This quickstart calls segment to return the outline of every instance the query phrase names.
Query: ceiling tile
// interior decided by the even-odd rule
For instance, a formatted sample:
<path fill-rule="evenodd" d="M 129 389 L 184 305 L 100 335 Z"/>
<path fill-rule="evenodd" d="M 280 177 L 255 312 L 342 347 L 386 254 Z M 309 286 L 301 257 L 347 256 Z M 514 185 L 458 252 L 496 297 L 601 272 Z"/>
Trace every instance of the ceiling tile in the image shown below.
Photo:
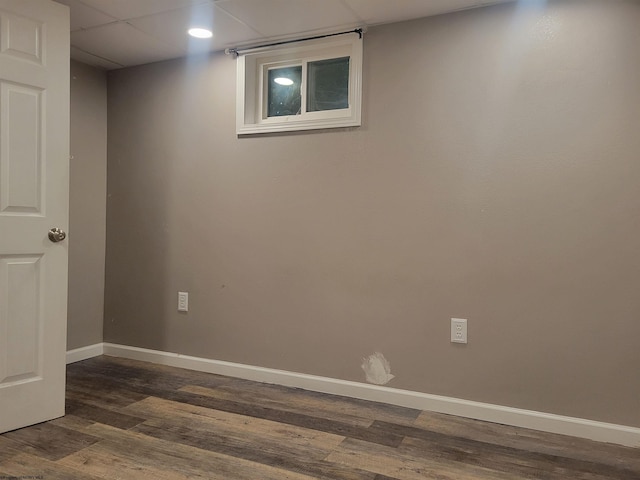
<path fill-rule="evenodd" d="M 61 3 L 70 7 L 70 15 L 71 31 L 87 28 L 116 21 L 116 18 L 110 16 L 86 5 L 77 0 L 55 0 L 59 3 Z"/>
<path fill-rule="evenodd" d="M 340 28 L 344 26 L 355 26 L 360 24 L 361 20 L 340 0 L 244 0 L 228 0 L 217 3 L 218 7 L 228 12 L 262 34 L 267 37 L 282 37 L 297 33 Z"/>
<path fill-rule="evenodd" d="M 151 36 L 156 37 L 161 41 L 177 47 L 188 53 L 216 50 L 220 50 L 230 45 L 259 37 L 258 33 L 238 21 L 212 4 L 207 3 L 164 13 L 131 20 L 127 22 Z M 215 33 L 212 39 L 195 39 L 187 35 L 187 29 L 193 26 L 209 28 Z"/>
<path fill-rule="evenodd" d="M 428 16 L 495 3 L 505 2 L 510 0 L 397 0 L 390 1 L 388 0 L 344 0 L 368 25 L 395 22 Z"/>
<path fill-rule="evenodd" d="M 80 30 L 71 34 L 71 44 L 86 52 L 90 52 L 95 55 L 124 66 L 129 66 L 158 61 L 183 55 L 183 51 L 179 48 L 164 44 L 131 26 L 123 22 L 119 22 L 87 30 Z"/>
<path fill-rule="evenodd" d="M 71 56 L 74 60 L 93 66 L 105 69 L 114 69 L 121 68 L 123 65 L 118 64 L 83 51 L 77 48 L 78 47 L 71 46 Z"/>
<path fill-rule="evenodd" d="M 209 3 L 209 0 L 82 0 L 82 2 L 120 20 L 135 18 L 178 9 L 186 6 L 205 3 Z"/>

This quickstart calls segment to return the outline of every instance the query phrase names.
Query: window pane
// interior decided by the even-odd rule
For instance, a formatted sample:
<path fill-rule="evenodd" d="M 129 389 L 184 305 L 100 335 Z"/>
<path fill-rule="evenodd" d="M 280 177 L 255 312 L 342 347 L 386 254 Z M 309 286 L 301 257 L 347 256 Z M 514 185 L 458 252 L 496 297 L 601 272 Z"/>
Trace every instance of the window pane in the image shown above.
<path fill-rule="evenodd" d="M 294 66 L 292 67 L 270 69 L 268 72 L 268 117 L 292 115 L 299 115 L 301 108 L 301 100 L 300 89 L 302 73 L 302 66 Z"/>
<path fill-rule="evenodd" d="M 318 61 L 308 63 L 308 84 L 307 111 L 320 111 L 327 110 L 344 109 L 349 107 L 348 93 L 349 85 L 349 57 L 338 58 Z"/>

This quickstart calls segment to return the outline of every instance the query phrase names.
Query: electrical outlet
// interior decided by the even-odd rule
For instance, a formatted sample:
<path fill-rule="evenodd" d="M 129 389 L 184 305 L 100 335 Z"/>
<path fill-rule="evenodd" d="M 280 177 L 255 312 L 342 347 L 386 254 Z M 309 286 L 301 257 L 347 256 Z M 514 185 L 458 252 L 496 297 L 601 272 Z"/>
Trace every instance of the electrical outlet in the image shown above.
<path fill-rule="evenodd" d="M 467 344 L 467 319 L 451 318 L 451 343 L 460 343 Z"/>
<path fill-rule="evenodd" d="M 187 312 L 188 310 L 188 292 L 178 292 L 178 303 L 177 310 L 181 312 Z"/>

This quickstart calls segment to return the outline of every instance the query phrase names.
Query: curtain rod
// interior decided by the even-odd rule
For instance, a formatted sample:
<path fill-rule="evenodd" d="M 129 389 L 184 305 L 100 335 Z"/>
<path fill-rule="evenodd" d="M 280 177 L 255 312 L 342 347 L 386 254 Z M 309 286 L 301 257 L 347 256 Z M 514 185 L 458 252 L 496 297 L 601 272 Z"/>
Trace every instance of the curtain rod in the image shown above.
<path fill-rule="evenodd" d="M 321 35 L 297 39 L 289 40 L 266 44 L 259 45 L 246 48 L 229 48 L 225 49 L 225 54 L 237 57 L 244 51 L 267 47 L 271 47 L 306 41 L 331 37 L 341 35 L 356 33 L 358 34 L 360 39 L 362 39 L 363 34 L 366 30 L 363 28 L 357 28 L 353 30 Z"/>

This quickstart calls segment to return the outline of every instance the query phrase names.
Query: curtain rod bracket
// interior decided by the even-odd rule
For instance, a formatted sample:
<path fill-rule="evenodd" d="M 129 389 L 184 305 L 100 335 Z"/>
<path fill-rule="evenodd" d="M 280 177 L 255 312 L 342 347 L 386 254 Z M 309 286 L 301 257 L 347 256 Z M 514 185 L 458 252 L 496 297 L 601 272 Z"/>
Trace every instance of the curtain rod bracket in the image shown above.
<path fill-rule="evenodd" d="M 225 55 L 233 55 L 235 59 L 236 58 L 239 56 L 238 50 L 235 48 L 226 48 L 224 51 Z"/>

